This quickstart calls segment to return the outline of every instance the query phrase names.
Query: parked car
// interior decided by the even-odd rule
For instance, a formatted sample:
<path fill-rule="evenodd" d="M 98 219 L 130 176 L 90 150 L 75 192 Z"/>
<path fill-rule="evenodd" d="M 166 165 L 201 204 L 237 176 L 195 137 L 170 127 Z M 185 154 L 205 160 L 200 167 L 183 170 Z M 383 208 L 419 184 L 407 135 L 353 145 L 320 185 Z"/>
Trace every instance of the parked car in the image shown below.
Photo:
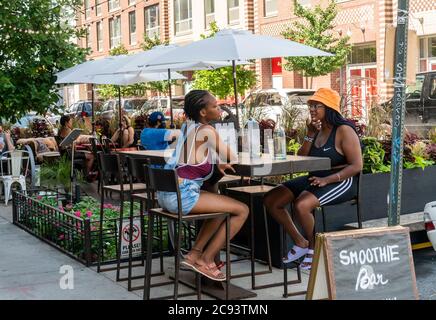
<path fill-rule="evenodd" d="M 304 121 L 309 115 L 309 111 L 307 107 L 307 100 L 314 94 L 315 90 L 307 89 L 286 88 L 284 89 L 264 89 L 253 91 L 242 101 L 242 105 L 246 108 L 260 108 L 260 110 L 251 110 L 255 114 L 260 114 L 263 119 L 271 119 L 276 121 L 278 115 L 282 117 L 284 113 L 289 111 L 290 106 L 299 110 L 298 114 L 297 121 Z"/>
<path fill-rule="evenodd" d="M 122 112 L 126 114 L 130 117 L 136 113 L 147 100 L 146 98 L 121 98 L 121 104 Z M 119 104 L 118 99 L 110 99 L 105 102 L 102 107 L 101 112 L 98 114 L 105 119 L 109 120 L 113 117 L 117 115 L 118 113 Z"/>
<path fill-rule="evenodd" d="M 168 121 L 170 120 L 170 108 L 169 97 L 152 97 L 142 105 L 142 107 L 134 114 L 148 114 L 155 111 L 159 111 L 163 112 L 165 116 Z M 173 114 L 173 118 L 176 119 L 184 115 L 184 96 L 173 96 L 172 98 Z"/>
<path fill-rule="evenodd" d="M 75 118 L 91 117 L 92 115 L 92 101 L 90 100 L 79 100 L 79 101 L 70 105 L 67 112 L 65 114 Z M 94 109 L 97 115 L 97 111 L 101 106 L 103 101 L 99 100 L 95 100 L 94 103 Z"/>
<path fill-rule="evenodd" d="M 425 206 L 424 211 L 424 218 L 425 228 L 427 232 L 427 235 L 429 239 L 432 244 L 434 250 L 436 251 L 436 230 L 435 226 L 436 222 L 436 201 L 432 201 L 434 202 L 427 203 Z"/>
<path fill-rule="evenodd" d="M 415 84 L 410 86 L 406 87 L 406 124 L 436 122 L 436 71 L 425 72 L 417 73 Z"/>

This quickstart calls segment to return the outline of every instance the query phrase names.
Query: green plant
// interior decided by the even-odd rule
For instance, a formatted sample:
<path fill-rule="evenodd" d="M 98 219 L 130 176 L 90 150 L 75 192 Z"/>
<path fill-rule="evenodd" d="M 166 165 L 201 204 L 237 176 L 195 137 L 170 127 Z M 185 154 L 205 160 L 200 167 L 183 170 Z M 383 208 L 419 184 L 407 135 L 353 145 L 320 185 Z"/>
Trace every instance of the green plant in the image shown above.
<path fill-rule="evenodd" d="M 46 162 L 41 165 L 40 174 L 41 182 L 46 186 L 50 187 L 54 187 L 63 186 L 67 190 L 69 190 L 71 186 L 70 173 L 71 175 L 71 160 L 65 155 L 53 162 L 49 163 Z M 84 181 L 82 172 L 76 170 L 75 175 L 76 181 L 80 183 Z"/>
<path fill-rule="evenodd" d="M 85 35 L 87 30 L 78 26 L 74 26 L 67 21 L 73 20 L 77 13 L 77 9 L 83 5 L 83 0 L 22 0 L 18 1 L 2 1 L 0 8 L 0 103 L 1 117 L 14 122 L 28 111 L 35 111 L 39 114 L 44 114 L 50 106 L 55 104 L 59 99 L 58 91 L 54 85 L 56 80 L 55 73 L 83 61 L 89 50 L 88 48 L 81 48 L 77 45 Z"/>
<path fill-rule="evenodd" d="M 428 131 L 428 138 L 432 143 L 436 143 L 436 128 L 432 128 L 432 129 Z"/>
<path fill-rule="evenodd" d="M 290 139 L 287 145 L 287 152 L 291 152 L 293 155 L 297 155 L 297 153 L 301 146 L 301 144 L 294 139 Z"/>
<path fill-rule="evenodd" d="M 390 166 L 384 163 L 385 152 L 380 142 L 378 142 L 376 138 L 372 137 L 366 137 L 362 139 L 362 142 L 365 147 L 363 153 L 363 173 L 371 173 L 386 172 L 390 172 Z"/>
<path fill-rule="evenodd" d="M 434 161 L 430 159 L 430 155 L 427 151 L 427 144 L 422 141 L 416 141 L 414 144 L 405 146 L 411 151 L 411 156 L 413 157 L 413 161 L 409 161 L 405 160 L 403 164 L 403 167 L 407 169 L 416 168 L 420 168 L 424 170 L 425 167 L 433 165 L 435 163 Z"/>

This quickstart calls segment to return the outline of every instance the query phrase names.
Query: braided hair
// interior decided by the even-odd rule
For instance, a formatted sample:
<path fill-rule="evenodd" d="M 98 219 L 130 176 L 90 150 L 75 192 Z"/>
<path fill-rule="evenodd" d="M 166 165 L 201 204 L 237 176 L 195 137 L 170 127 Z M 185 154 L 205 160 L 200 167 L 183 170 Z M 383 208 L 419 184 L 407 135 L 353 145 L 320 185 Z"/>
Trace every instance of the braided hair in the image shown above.
<path fill-rule="evenodd" d="M 325 118 L 327 123 L 333 126 L 347 125 L 351 127 L 357 134 L 356 128 L 352 122 L 346 119 L 338 112 L 330 108 L 326 107 L 325 110 Z"/>
<path fill-rule="evenodd" d="M 207 99 L 206 101 L 205 97 L 211 94 L 206 90 L 192 90 L 187 94 L 186 95 L 184 101 L 184 110 L 187 117 L 196 122 L 198 122 L 200 117 L 200 111 L 204 108 L 205 108 L 207 104 Z"/>

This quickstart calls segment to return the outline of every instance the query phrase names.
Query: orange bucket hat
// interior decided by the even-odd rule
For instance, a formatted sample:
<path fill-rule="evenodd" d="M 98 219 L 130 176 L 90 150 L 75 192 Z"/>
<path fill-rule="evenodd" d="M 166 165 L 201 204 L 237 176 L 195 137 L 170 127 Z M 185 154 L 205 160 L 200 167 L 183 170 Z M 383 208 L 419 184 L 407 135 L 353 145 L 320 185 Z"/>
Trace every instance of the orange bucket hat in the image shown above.
<path fill-rule="evenodd" d="M 307 102 L 309 103 L 312 102 L 319 102 L 332 109 L 340 113 L 340 103 L 341 99 L 338 93 L 334 90 L 327 88 L 319 88 L 315 93 Z"/>

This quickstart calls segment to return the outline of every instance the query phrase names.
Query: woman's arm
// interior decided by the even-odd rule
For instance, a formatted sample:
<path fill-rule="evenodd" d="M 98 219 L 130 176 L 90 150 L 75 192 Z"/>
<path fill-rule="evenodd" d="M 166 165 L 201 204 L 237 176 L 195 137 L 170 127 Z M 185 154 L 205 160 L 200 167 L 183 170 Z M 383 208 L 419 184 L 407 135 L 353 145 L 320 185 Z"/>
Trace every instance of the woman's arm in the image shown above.
<path fill-rule="evenodd" d="M 15 149 L 15 148 L 12 141 L 11 137 L 10 132 L 8 129 L 5 133 L 5 137 L 6 143 L 8 147 L 8 151 L 14 151 Z"/>
<path fill-rule="evenodd" d="M 207 147 L 211 149 L 216 151 L 221 161 L 226 162 L 233 162 L 237 160 L 237 154 L 233 153 L 229 145 L 228 145 L 223 141 L 214 127 L 210 125 L 206 125 L 199 129 L 198 139 L 201 141 L 204 139 L 207 143 Z"/>
<path fill-rule="evenodd" d="M 134 142 L 134 131 L 133 127 L 129 127 L 128 130 L 128 140 L 126 144 L 126 147 L 131 146 Z"/>
<path fill-rule="evenodd" d="M 321 121 L 313 122 L 309 119 L 306 121 L 307 131 L 307 132 L 302 145 L 299 150 L 298 149 L 297 155 L 301 156 L 305 156 L 309 155 L 310 150 L 315 138 L 317 133 L 321 128 Z"/>
<path fill-rule="evenodd" d="M 115 143 L 118 141 L 119 137 L 119 129 L 117 129 L 111 138 L 111 140 L 114 144 Z"/>
<path fill-rule="evenodd" d="M 336 183 L 357 175 L 361 170 L 362 172 L 363 164 L 362 155 L 359 138 L 355 132 L 350 126 L 346 125 L 341 125 L 337 130 L 337 134 L 340 138 L 340 145 L 344 155 L 347 161 L 347 165 L 340 171 L 329 176 L 323 178 L 319 178 L 315 177 L 310 178 L 312 182 L 312 185 L 317 185 L 321 187 L 331 183 Z"/>

